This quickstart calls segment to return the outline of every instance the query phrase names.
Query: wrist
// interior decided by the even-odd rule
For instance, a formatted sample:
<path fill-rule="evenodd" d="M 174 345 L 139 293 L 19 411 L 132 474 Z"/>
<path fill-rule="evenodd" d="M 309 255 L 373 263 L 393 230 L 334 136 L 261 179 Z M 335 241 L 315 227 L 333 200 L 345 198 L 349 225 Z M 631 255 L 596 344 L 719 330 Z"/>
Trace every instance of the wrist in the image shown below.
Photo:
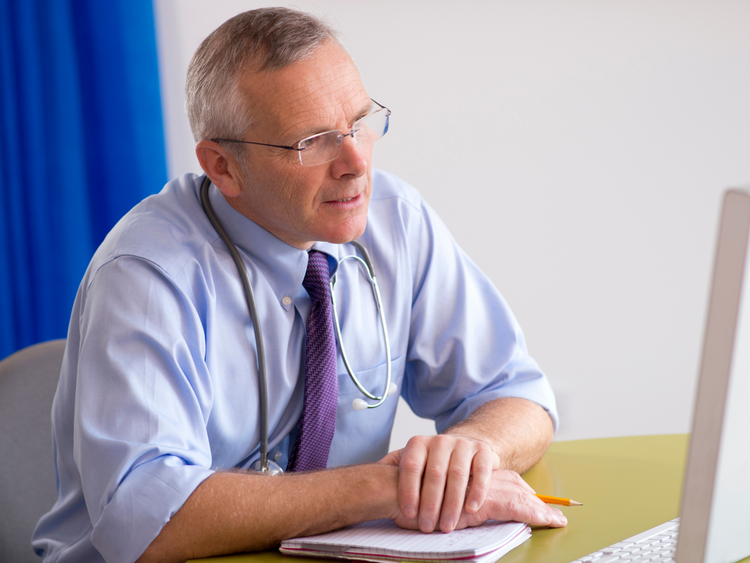
<path fill-rule="evenodd" d="M 397 496 L 398 490 L 399 470 L 397 466 L 385 464 L 369 464 L 362 467 L 366 469 L 366 477 L 363 482 L 362 492 L 365 496 L 367 506 L 370 510 L 371 517 L 366 519 L 392 518 L 398 513 L 399 509 Z"/>

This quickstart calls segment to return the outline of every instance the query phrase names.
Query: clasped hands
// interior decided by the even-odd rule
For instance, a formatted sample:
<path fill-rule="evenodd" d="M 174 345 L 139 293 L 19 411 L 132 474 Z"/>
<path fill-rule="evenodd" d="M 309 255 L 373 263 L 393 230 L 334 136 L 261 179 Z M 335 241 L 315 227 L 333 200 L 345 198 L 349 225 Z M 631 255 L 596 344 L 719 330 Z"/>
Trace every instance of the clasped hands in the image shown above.
<path fill-rule="evenodd" d="M 488 520 L 525 522 L 535 526 L 564 527 L 568 521 L 559 510 L 546 504 L 534 495 L 534 490 L 514 471 L 502 469 L 499 456 L 484 442 L 456 435 L 445 434 L 436 436 L 417 436 L 411 439 L 403 449 L 391 452 L 378 463 L 396 466 L 399 470 L 398 485 L 398 509 L 391 517 L 400 527 L 420 530 L 428 534 L 436 529 L 446 532 L 482 524 Z"/>

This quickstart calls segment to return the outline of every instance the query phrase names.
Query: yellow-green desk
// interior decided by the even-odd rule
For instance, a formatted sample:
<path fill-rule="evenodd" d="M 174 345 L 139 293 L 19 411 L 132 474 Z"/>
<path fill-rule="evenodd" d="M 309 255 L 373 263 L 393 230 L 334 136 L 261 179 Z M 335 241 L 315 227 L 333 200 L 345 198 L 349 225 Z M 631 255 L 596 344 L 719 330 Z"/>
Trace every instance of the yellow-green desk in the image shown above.
<path fill-rule="evenodd" d="M 554 442 L 541 462 L 523 476 L 538 493 L 571 498 L 583 503 L 583 507 L 561 507 L 570 522 L 565 529 L 534 529 L 531 539 L 503 557 L 501 563 L 566 563 L 678 516 L 682 482 L 688 442 L 688 435 L 660 435 Z M 197 560 L 196 561 L 217 563 L 295 563 L 302 559 L 284 557 L 276 549 L 259 553 Z M 742 563 L 750 563 L 749 557 Z"/>

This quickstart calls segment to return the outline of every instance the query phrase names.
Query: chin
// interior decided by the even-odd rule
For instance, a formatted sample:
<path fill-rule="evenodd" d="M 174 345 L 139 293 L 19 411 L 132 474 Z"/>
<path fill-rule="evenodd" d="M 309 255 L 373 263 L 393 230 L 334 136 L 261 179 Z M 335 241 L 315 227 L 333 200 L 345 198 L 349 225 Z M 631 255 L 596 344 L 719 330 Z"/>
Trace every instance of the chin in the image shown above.
<path fill-rule="evenodd" d="M 343 244 L 359 238 L 364 233 L 366 226 L 366 220 L 363 221 L 361 226 L 344 230 L 344 229 L 333 232 L 327 233 L 327 235 L 320 240 L 335 244 Z"/>
<path fill-rule="evenodd" d="M 344 244 L 350 242 L 359 238 L 363 233 L 364 229 L 353 234 L 339 234 L 319 239 L 334 244 Z"/>

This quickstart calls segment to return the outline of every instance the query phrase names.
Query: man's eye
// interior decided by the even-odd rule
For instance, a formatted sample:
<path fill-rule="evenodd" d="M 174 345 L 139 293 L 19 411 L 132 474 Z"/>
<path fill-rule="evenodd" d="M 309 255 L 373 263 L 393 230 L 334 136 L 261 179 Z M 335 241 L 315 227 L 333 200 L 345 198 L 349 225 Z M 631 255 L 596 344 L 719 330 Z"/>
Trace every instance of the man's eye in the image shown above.
<path fill-rule="evenodd" d="M 320 140 L 320 136 L 314 136 L 301 140 L 298 145 L 298 148 L 303 149 L 309 149 L 314 147 Z"/>

